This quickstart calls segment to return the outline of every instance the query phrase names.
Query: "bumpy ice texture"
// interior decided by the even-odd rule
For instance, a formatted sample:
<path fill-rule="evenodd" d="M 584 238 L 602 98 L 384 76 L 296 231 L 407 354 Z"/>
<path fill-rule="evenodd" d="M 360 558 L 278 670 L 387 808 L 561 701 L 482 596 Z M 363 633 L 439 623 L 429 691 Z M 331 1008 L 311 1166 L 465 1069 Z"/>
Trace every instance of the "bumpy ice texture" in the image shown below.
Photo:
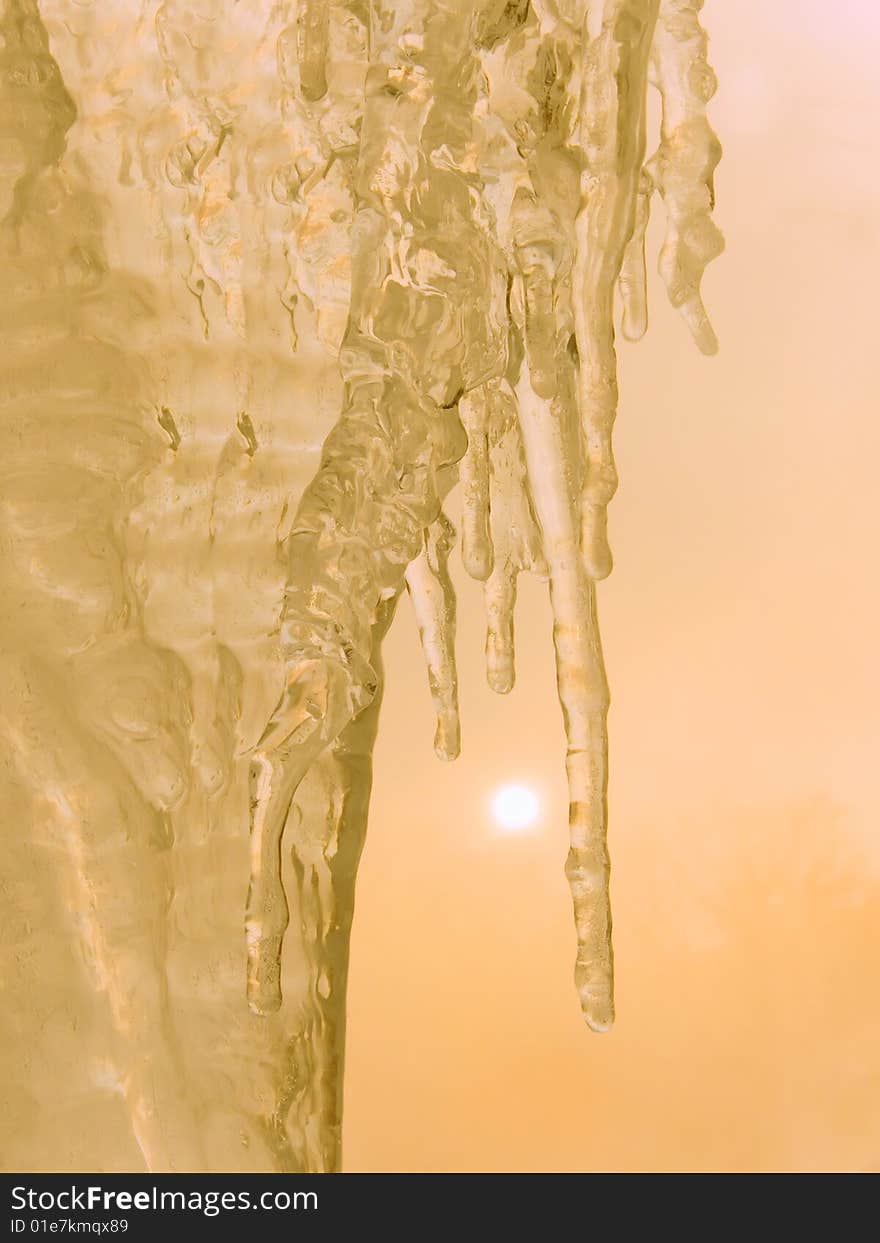
<path fill-rule="evenodd" d="M 451 760 L 460 750 L 452 595 L 447 563 L 456 534 L 443 502 L 460 479 L 462 560 L 485 586 L 487 679 L 500 694 L 514 686 L 514 604 L 521 571 L 549 578 L 570 798 L 570 877 L 578 939 L 576 981 L 587 1024 L 602 1031 L 614 1021 L 606 820 L 608 691 L 597 624 L 596 585 L 612 568 L 605 511 L 617 484 L 610 436 L 617 406 L 614 310 L 618 291 L 624 335 L 636 340 L 647 328 L 645 229 L 655 188 L 667 209 L 660 275 L 701 350 L 716 348 L 699 292 L 703 269 L 722 247 L 711 217 L 718 146 L 704 111 L 714 89 L 697 0 L 282 0 L 233 5 L 217 0 L 0 0 L 0 254 L 4 452 L 2 571 L 4 818 L 33 827 L 8 843 L 11 904 L 29 915 L 5 940 L 12 1012 L 28 1018 L 3 1048 L 16 1139 L 12 1167 L 331 1170 L 339 1167 L 346 982 L 356 869 L 365 833 L 382 682 L 381 642 L 404 590 L 416 616 L 437 715 L 436 752 Z M 660 147 L 646 162 L 646 91 L 653 82 L 663 103 Z M 69 1139 L 49 1156 L 36 1117 Z M 80 1053 L 73 1068 L 55 1054 L 73 1043 Z"/>

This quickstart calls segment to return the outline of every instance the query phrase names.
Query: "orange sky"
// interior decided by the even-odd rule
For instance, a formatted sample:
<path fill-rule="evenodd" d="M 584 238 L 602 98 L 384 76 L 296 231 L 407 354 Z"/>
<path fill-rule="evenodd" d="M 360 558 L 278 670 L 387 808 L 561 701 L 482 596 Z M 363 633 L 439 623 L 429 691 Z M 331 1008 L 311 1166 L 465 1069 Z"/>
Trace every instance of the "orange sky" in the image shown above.
<path fill-rule="evenodd" d="M 710 115 L 725 148 L 715 185 L 727 253 L 709 268 L 703 289 L 722 347 L 715 359 L 700 357 L 653 279 L 649 337 L 621 350 L 621 406 L 615 441 L 621 484 L 610 515 L 616 571 L 600 589 L 600 613 L 612 693 L 610 802 L 618 1003 L 617 1029 L 598 1038 L 583 1026 L 573 985 L 574 932 L 563 866 L 567 845 L 564 745 L 556 694 L 546 587 L 523 580 L 518 615 L 518 685 L 507 701 L 491 695 L 482 676 L 482 595 L 457 566 L 464 753 L 451 767 L 433 758 L 431 706 L 414 623 L 405 601 L 386 649 L 389 674 L 369 840 L 361 870 L 352 963 L 345 1141 L 347 1170 L 880 1169 L 880 996 L 877 989 L 880 863 L 876 769 L 880 592 L 876 580 L 878 528 L 875 305 L 880 189 L 876 157 L 880 16 L 871 2 L 708 0 L 704 12 L 720 87 Z M 540 824 L 521 835 L 498 835 L 486 807 L 491 791 L 508 780 L 531 784 L 543 799 Z M 655 257 L 662 231 L 657 203 L 648 242 Z"/>

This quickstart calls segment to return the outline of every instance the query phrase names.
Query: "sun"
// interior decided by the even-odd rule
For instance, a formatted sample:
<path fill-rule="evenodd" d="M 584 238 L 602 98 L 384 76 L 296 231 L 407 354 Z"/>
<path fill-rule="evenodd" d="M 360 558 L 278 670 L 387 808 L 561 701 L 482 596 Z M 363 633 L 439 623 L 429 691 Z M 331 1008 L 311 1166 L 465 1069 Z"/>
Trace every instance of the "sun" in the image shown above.
<path fill-rule="evenodd" d="M 499 788 L 492 797 L 491 807 L 493 816 L 499 827 L 508 832 L 519 832 L 533 825 L 537 819 L 540 809 L 538 797 L 533 790 L 524 785 L 510 784 Z"/>

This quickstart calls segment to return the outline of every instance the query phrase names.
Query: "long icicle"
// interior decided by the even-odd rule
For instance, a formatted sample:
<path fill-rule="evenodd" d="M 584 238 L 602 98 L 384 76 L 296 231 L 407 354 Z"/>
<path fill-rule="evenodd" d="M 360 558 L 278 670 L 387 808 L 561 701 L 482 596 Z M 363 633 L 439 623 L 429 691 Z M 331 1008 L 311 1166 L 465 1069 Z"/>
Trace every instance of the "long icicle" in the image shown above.
<path fill-rule="evenodd" d="M 613 298 L 626 247 L 634 231 L 637 194 L 645 147 L 645 103 L 649 54 L 660 0 L 596 0 L 588 9 L 584 30 L 580 141 L 586 161 L 582 179 L 582 204 L 575 223 L 577 250 L 572 284 L 579 365 L 579 401 L 586 457 L 586 470 L 581 499 L 581 548 L 587 571 L 594 580 L 606 578 L 613 566 L 607 533 L 607 506 L 618 486 L 611 439 L 618 398 L 616 353 L 614 343 Z M 599 32 L 590 36 L 594 20 Z"/>
<path fill-rule="evenodd" d="M 576 510 L 570 484 L 570 462 L 564 403 L 551 402 L 537 394 L 524 370 L 516 389 L 531 490 L 542 531 L 550 578 L 558 690 L 564 716 L 569 804 L 570 849 L 566 869 L 572 893 L 578 944 L 575 977 L 584 1017 L 594 1031 L 608 1031 L 614 1020 L 609 868 L 606 840 L 607 816 L 607 716 L 609 697 L 598 627 L 594 584 L 586 572 L 579 550 Z"/>
<path fill-rule="evenodd" d="M 666 207 L 667 230 L 658 265 L 671 303 L 683 316 L 699 349 L 708 356 L 717 352 L 718 341 L 701 298 L 700 285 L 705 268 L 724 248 L 724 239 L 711 218 L 714 201 L 713 173 L 721 157 L 721 146 L 706 117 L 706 105 L 716 92 L 716 77 L 707 62 L 707 37 L 698 20 L 704 0 L 662 0 L 652 53 L 655 78 L 662 97 L 661 143 L 655 159 L 658 185 Z"/>

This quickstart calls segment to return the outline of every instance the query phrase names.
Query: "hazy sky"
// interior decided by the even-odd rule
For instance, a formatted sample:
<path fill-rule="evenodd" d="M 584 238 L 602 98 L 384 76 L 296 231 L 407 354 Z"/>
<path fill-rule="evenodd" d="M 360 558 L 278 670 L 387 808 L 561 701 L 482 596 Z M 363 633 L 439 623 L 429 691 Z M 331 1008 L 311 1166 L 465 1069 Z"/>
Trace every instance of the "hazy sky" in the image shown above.
<path fill-rule="evenodd" d="M 616 570 L 598 593 L 612 697 L 610 802 L 618 1008 L 615 1032 L 596 1037 L 583 1025 L 572 980 L 574 933 L 563 866 L 567 845 L 566 794 L 546 587 L 523 579 L 518 614 L 518 683 L 509 699 L 494 697 L 484 684 L 481 592 L 457 566 L 464 753 L 452 766 L 433 758 L 431 706 L 413 619 L 405 601 L 386 649 L 389 673 L 371 826 L 360 878 L 352 963 L 344 1164 L 348 1170 L 880 1169 L 880 997 L 877 990 L 880 872 L 876 762 L 880 692 L 877 487 L 876 314 L 880 189 L 876 152 L 880 15 L 872 2 L 708 0 L 703 11 L 720 86 L 710 114 L 725 148 L 715 185 L 727 253 L 710 267 L 703 289 L 722 347 L 717 359 L 701 358 L 653 278 L 649 337 L 621 350 L 621 403 L 615 441 L 621 484 L 610 515 Z M 534 828 L 504 835 L 493 825 L 489 800 L 500 785 L 529 785 L 542 805 Z M 656 202 L 649 242 L 656 265 L 663 211 Z"/>

